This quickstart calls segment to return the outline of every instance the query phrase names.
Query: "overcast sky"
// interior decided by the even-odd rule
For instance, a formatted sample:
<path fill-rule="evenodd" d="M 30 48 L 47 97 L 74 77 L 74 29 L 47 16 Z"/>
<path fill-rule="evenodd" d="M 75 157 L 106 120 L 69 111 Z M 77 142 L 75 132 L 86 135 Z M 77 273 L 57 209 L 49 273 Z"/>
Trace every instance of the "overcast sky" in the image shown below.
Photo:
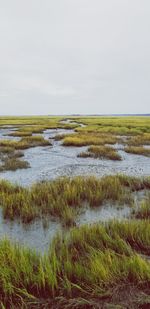
<path fill-rule="evenodd" d="M 150 0 L 24 0 L 0 0 L 0 114 L 59 114 L 90 113 L 94 114 L 115 113 L 150 113 Z"/>

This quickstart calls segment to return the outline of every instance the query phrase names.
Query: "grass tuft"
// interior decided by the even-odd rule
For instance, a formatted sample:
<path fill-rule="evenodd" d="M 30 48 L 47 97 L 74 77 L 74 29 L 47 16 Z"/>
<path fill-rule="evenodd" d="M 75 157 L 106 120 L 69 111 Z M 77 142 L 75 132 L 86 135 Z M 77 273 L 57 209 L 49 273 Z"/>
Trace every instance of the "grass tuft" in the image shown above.
<path fill-rule="evenodd" d="M 107 146 L 90 146 L 87 151 L 88 152 L 82 152 L 77 156 L 80 157 L 84 158 L 89 157 L 103 159 L 115 160 L 119 160 L 120 162 L 121 158 L 121 157 L 114 148 Z"/>

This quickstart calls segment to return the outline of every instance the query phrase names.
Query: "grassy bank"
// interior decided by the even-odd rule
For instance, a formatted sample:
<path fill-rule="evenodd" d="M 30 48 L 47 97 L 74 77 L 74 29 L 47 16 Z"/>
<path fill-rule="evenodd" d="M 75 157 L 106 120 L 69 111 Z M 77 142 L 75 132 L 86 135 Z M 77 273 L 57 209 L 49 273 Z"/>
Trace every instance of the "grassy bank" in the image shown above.
<path fill-rule="evenodd" d="M 24 249 L 5 240 L 0 240 L 0 290 L 1 288 L 0 299 L 5 308 L 71 308 L 99 308 L 98 306 L 110 305 L 114 308 L 147 308 L 139 306 L 150 305 L 149 293 L 150 281 L 150 262 L 142 255 L 149 254 L 150 242 L 150 223 L 132 221 L 130 222 L 112 222 L 105 226 L 98 224 L 91 226 L 85 226 L 71 230 L 64 238 L 60 236 L 56 238 L 51 247 L 46 255 L 41 256 L 30 250 Z"/>

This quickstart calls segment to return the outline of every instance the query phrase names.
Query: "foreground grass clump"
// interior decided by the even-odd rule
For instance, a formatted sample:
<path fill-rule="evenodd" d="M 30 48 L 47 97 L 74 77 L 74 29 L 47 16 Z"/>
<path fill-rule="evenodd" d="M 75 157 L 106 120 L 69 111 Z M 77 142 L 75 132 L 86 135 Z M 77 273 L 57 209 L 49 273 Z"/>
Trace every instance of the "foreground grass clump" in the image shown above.
<path fill-rule="evenodd" d="M 13 219 L 17 217 L 21 218 L 23 222 L 28 222 L 34 219 L 38 216 L 39 217 L 47 215 L 53 216 L 60 219 L 65 225 L 71 225 L 75 223 L 76 215 L 84 208 L 85 203 L 91 207 L 97 207 L 102 205 L 109 200 L 113 203 L 117 202 L 117 205 L 126 203 L 130 206 L 133 202 L 133 198 L 130 192 L 146 188 L 150 188 L 150 179 L 139 179 L 119 175 L 117 176 L 108 176 L 101 179 L 98 179 L 94 177 L 89 177 L 61 178 L 54 181 L 37 183 L 30 188 L 25 188 L 11 184 L 2 180 L 0 183 L 0 204 L 3 210 L 3 214 L 5 218 Z"/>
<path fill-rule="evenodd" d="M 0 299 L 1 303 L 7 308 L 54 308 L 86 308 L 98 308 L 97 306 L 109 305 L 113 308 L 129 308 L 132 304 L 132 308 L 147 308 L 145 307 L 140 307 L 140 304 L 150 304 L 149 300 L 150 276 L 150 263 L 137 253 L 145 253 L 145 248 L 150 248 L 150 223 L 132 221 L 130 222 L 111 222 L 106 226 L 98 224 L 91 226 L 85 226 L 73 229 L 65 237 L 57 236 L 47 254 L 41 256 L 30 250 L 22 248 L 17 245 L 13 245 L 7 240 L 0 240 L 0 290 L 1 288 Z"/>
<path fill-rule="evenodd" d="M 134 154 L 141 155 L 145 156 L 150 157 L 150 149 L 144 148 L 145 147 L 133 146 L 129 146 L 124 148 L 125 152 Z"/>
<path fill-rule="evenodd" d="M 119 160 L 121 160 L 121 157 L 114 148 L 107 146 L 90 146 L 87 151 L 88 152 L 83 152 L 78 155 L 78 157 L 84 157 L 82 158 L 90 157 L 102 159 Z"/>

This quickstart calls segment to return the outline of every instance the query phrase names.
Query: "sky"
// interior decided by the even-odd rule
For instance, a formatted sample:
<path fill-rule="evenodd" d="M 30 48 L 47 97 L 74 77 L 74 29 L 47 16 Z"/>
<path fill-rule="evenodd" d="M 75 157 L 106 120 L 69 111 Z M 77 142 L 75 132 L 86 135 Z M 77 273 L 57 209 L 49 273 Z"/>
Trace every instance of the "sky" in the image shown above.
<path fill-rule="evenodd" d="M 150 0 L 144 0 L 25 0 L 0 0 L 0 115 L 67 114 L 95 114 L 150 113 Z"/>

